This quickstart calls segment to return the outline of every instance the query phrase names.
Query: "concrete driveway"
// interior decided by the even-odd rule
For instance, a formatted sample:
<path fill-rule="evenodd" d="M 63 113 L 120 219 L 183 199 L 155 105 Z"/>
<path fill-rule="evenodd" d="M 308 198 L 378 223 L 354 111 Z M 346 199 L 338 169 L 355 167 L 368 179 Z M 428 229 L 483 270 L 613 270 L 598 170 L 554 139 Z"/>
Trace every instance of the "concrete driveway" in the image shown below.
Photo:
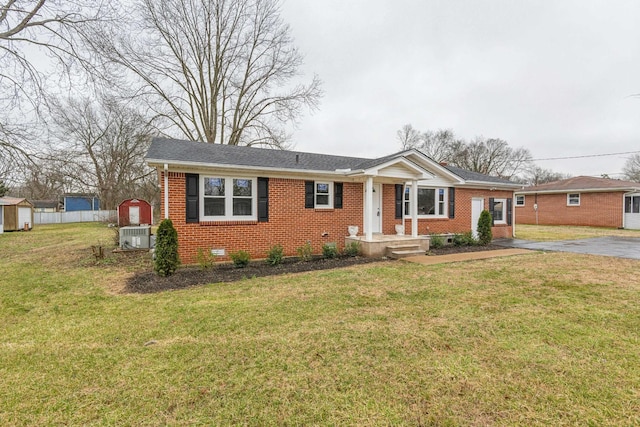
<path fill-rule="evenodd" d="M 596 255 L 609 256 L 623 258 L 640 259 L 640 238 L 635 238 L 608 236 L 602 237 L 573 240 L 568 240 L 541 242 L 523 240 L 519 239 L 497 239 L 493 243 L 507 247 L 536 250 L 569 252 Z"/>

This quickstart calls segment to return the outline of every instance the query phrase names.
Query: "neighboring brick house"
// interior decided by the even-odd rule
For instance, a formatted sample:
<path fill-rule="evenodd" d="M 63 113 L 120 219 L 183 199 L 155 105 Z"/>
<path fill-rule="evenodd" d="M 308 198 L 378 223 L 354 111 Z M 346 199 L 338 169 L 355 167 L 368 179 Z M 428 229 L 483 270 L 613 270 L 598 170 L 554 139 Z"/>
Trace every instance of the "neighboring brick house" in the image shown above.
<path fill-rule="evenodd" d="M 323 244 L 334 243 L 342 249 L 349 226 L 358 226 L 363 241 L 371 241 L 376 235 L 396 235 L 396 225 L 404 225 L 405 234 L 414 237 L 435 233 L 460 233 L 475 229 L 481 211 L 486 208 L 494 212 L 494 237 L 512 237 L 512 205 L 513 191 L 521 186 L 505 180 L 441 165 L 416 150 L 405 151 L 377 159 L 360 158 L 154 138 L 145 159 L 150 166 L 157 168 L 161 190 L 161 216 L 172 220 L 178 232 L 180 257 L 183 263 L 194 263 L 198 249 L 226 255 L 240 249 L 250 251 L 252 258 L 263 258 L 271 246 L 281 244 L 286 255 L 296 255 L 296 249 L 310 241 L 315 253 L 319 253 Z"/>
<path fill-rule="evenodd" d="M 613 179 L 580 176 L 567 179 L 524 188 L 516 192 L 516 224 L 522 224 L 596 226 L 635 229 L 640 229 L 640 183 Z"/>

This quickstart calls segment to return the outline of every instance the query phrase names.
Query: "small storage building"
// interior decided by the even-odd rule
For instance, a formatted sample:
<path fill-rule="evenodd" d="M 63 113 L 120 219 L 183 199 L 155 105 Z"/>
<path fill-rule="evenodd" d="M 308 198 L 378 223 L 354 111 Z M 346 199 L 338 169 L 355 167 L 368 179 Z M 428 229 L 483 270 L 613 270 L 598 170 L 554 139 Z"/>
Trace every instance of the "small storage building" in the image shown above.
<path fill-rule="evenodd" d="M 135 198 L 125 200 L 118 205 L 118 227 L 132 226 L 145 224 L 152 225 L 152 208 L 150 203 L 144 200 Z"/>
<path fill-rule="evenodd" d="M 5 203 L 0 200 L 0 233 L 1 235 L 4 231 L 4 224 L 3 226 L 4 220 L 4 207 Z"/>
<path fill-rule="evenodd" d="M 0 198 L 0 202 L 3 206 L 3 231 L 29 230 L 33 227 L 34 219 L 33 210 L 33 206 L 27 199 L 10 197 Z"/>
<path fill-rule="evenodd" d="M 63 195 L 63 200 L 64 208 L 65 212 L 84 211 L 93 211 L 100 210 L 100 201 L 97 196 L 98 195 L 87 193 L 67 193 Z"/>

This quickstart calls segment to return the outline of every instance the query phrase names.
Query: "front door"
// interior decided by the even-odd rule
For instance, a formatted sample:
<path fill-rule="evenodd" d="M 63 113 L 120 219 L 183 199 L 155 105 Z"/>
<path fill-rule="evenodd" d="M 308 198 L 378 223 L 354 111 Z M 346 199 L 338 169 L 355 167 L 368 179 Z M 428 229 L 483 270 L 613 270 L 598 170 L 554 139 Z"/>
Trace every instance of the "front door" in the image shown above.
<path fill-rule="evenodd" d="M 484 198 L 472 198 L 472 202 L 471 228 L 474 238 L 478 238 L 477 228 L 478 226 L 478 221 L 482 212 L 484 208 Z"/>
<path fill-rule="evenodd" d="M 374 184 L 373 187 L 374 191 L 373 196 L 373 214 L 372 233 L 382 233 L 382 202 L 381 204 L 382 196 L 382 184 Z"/>

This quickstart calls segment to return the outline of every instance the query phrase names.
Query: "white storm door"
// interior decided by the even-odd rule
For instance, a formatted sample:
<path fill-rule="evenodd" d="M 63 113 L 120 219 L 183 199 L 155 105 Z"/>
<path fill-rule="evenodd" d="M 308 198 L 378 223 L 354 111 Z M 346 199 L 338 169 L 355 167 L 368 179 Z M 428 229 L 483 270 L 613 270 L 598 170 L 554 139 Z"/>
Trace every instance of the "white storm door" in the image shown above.
<path fill-rule="evenodd" d="M 484 208 L 484 198 L 472 198 L 471 230 L 475 239 L 478 237 L 477 229 L 478 225 L 478 221 L 482 212 Z"/>
<path fill-rule="evenodd" d="M 373 196 L 373 212 L 372 233 L 380 233 L 382 230 L 382 205 L 381 201 L 382 195 L 382 184 L 374 184 L 373 187 L 374 191 Z"/>

